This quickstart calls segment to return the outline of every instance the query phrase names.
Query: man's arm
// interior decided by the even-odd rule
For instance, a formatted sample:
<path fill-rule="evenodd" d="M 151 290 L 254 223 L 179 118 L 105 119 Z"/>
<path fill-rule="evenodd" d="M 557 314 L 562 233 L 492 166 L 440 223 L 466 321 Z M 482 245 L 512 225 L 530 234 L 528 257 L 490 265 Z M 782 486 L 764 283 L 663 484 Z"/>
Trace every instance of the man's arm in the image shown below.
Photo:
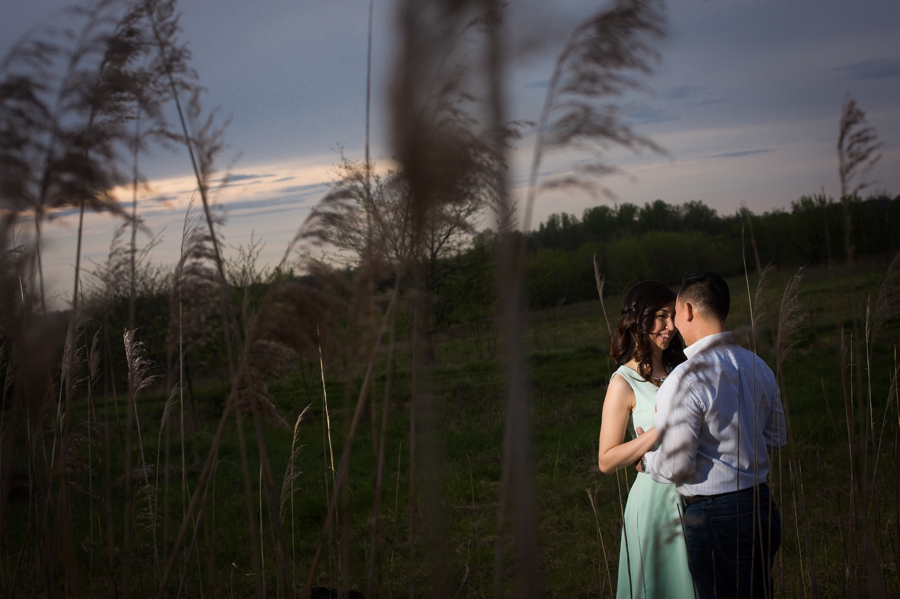
<path fill-rule="evenodd" d="M 703 415 L 700 404 L 681 377 L 663 386 L 657 396 L 658 411 L 654 419 L 655 424 L 660 436 L 660 445 L 657 451 L 645 453 L 644 470 L 656 481 L 662 483 L 680 483 L 686 480 L 695 469 L 700 427 Z"/>

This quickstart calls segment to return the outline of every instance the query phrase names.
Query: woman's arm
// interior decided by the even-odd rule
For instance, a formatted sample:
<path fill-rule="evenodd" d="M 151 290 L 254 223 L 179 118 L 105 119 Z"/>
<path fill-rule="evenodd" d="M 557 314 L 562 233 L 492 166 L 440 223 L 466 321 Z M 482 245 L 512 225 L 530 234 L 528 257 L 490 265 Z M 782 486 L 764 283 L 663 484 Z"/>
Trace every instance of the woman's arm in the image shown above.
<path fill-rule="evenodd" d="M 598 460 L 600 471 L 610 474 L 621 468 L 635 463 L 648 451 L 652 450 L 658 438 L 655 428 L 650 429 L 632 441 L 624 442 L 628 421 L 635 405 L 635 395 L 627 381 L 621 375 L 613 376 L 609 384 L 603 406 L 599 444 Z"/>

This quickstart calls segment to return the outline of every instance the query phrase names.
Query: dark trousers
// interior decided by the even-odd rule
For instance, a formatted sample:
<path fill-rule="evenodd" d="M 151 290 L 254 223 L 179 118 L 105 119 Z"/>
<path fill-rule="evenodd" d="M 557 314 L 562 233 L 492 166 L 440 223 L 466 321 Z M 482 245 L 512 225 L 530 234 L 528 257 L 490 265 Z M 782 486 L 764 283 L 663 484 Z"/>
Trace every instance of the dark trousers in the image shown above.
<path fill-rule="evenodd" d="M 771 570 L 774 556 L 781 543 L 781 517 L 771 497 L 768 485 L 764 483 L 757 487 L 707 498 L 687 506 L 685 513 L 685 535 L 691 571 L 700 599 L 751 598 L 774 597 Z"/>

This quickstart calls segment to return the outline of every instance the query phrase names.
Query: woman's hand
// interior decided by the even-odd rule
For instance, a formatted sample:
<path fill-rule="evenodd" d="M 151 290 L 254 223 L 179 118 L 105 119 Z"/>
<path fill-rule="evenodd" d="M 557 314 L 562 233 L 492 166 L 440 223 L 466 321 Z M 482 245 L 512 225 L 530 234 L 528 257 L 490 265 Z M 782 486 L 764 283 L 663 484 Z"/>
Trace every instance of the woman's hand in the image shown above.
<path fill-rule="evenodd" d="M 635 405 L 635 396 L 630 384 L 619 374 L 611 379 L 604 402 L 599 442 L 598 461 L 599 467 L 602 472 L 609 474 L 621 468 L 632 465 L 648 451 L 652 450 L 658 438 L 655 427 L 646 431 L 640 430 L 640 437 L 624 442 L 628 423 Z"/>

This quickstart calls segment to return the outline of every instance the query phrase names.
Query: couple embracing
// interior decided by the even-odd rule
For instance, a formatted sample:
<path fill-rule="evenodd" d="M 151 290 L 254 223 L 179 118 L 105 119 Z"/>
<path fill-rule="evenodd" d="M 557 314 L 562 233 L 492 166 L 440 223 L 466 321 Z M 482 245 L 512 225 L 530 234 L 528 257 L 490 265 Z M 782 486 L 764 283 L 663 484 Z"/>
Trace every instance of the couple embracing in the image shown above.
<path fill-rule="evenodd" d="M 630 491 L 624 516 L 620 554 L 617 598 L 688 598 L 773 597 L 771 570 L 774 556 L 781 542 L 781 519 L 767 484 L 770 451 L 785 444 L 784 414 L 773 371 L 756 355 L 736 344 L 725 323 L 731 303 L 727 283 L 715 273 L 699 272 L 685 276 L 677 296 L 661 282 L 646 281 L 635 284 L 625 294 L 621 320 L 612 335 L 610 351 L 618 366 L 609 384 L 603 408 L 598 458 L 601 471 L 608 473 L 634 464 L 639 473 Z M 633 439 L 625 442 L 626 431 Z"/>

